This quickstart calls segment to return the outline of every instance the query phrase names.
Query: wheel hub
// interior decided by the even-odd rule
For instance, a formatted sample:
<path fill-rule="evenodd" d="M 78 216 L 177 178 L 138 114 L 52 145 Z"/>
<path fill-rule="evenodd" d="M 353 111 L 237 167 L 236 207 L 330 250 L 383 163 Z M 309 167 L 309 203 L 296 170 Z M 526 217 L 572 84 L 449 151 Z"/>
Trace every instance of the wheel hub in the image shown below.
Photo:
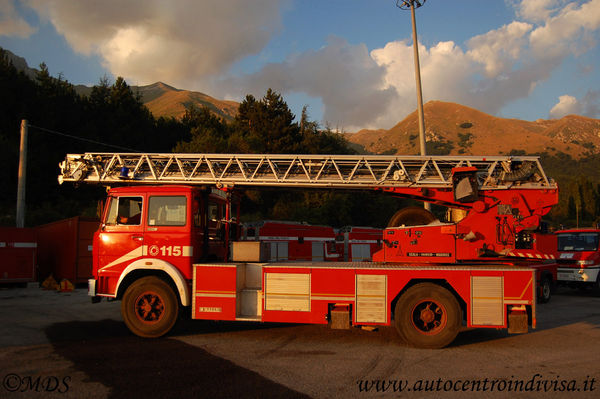
<path fill-rule="evenodd" d="M 412 323 L 416 330 L 425 335 L 435 335 L 445 328 L 447 320 L 447 315 L 442 305 L 433 300 L 423 300 L 416 305 L 413 310 L 411 319 Z"/>
<path fill-rule="evenodd" d="M 430 309 L 430 303 L 426 308 L 421 311 L 420 318 L 423 323 L 428 324 L 434 321 L 435 317 L 435 313 Z"/>
<path fill-rule="evenodd" d="M 145 292 L 139 295 L 134 304 L 136 317 L 141 321 L 148 324 L 153 324 L 158 322 L 164 316 L 164 303 L 161 297 L 154 292 Z"/>

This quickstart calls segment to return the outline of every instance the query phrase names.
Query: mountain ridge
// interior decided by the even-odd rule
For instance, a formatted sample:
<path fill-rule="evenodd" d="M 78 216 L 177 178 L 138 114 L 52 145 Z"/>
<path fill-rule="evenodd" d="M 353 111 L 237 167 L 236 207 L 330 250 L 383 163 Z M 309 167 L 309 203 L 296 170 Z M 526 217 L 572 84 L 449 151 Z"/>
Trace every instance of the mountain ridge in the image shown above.
<path fill-rule="evenodd" d="M 556 154 L 562 152 L 577 158 L 600 153 L 600 120 L 576 115 L 569 115 L 559 119 L 528 121 L 493 116 L 473 108 L 450 102 L 430 101 L 424 105 L 425 131 L 428 144 L 428 154 L 449 155 L 474 155 L 494 153 L 501 154 L 522 153 L 543 153 Z M 354 144 L 362 146 L 366 152 L 393 154 L 419 154 L 418 138 L 419 132 L 416 110 L 390 129 L 364 129 L 352 134 L 347 134 L 347 139 Z"/>
<path fill-rule="evenodd" d="M 239 103 L 234 101 L 220 100 L 200 92 L 179 89 L 160 81 L 149 85 L 139 86 L 130 86 L 131 90 L 141 96 L 141 100 L 155 117 L 171 117 L 180 118 L 184 116 L 187 108 L 191 106 L 201 107 L 204 106 L 208 107 L 214 114 L 227 120 L 232 120 L 236 116 Z M 29 78 L 34 79 L 40 71 L 38 69 L 29 67 L 25 59 L 6 49 L 0 47 L 0 50 L 5 51 L 6 55 L 16 69 L 26 74 Z M 91 95 L 92 87 L 80 84 L 72 86 L 79 95 L 87 96 Z"/>
<path fill-rule="evenodd" d="M 204 106 L 210 109 L 212 113 L 227 120 L 231 120 L 236 116 L 239 105 L 236 101 L 220 100 L 200 92 L 178 89 L 162 82 L 157 82 L 153 84 L 145 86 L 135 86 L 131 89 L 138 92 L 142 95 L 142 100 L 155 117 L 171 117 L 180 118 L 184 116 L 187 108 L 191 106 L 200 107 Z"/>

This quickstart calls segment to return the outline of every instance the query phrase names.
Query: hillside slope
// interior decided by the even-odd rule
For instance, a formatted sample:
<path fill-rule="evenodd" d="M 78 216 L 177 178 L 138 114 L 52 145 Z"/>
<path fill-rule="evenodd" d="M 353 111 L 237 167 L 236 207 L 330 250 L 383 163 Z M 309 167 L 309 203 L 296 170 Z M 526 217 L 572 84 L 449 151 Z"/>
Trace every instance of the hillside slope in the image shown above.
<path fill-rule="evenodd" d="M 192 105 L 199 108 L 203 106 L 207 107 L 215 114 L 228 120 L 233 119 L 236 115 L 239 104 L 233 101 L 219 100 L 205 94 L 198 92 L 177 89 L 161 82 L 146 86 L 132 87 L 135 93 L 136 89 L 142 96 L 142 100 L 156 118 L 161 116 L 181 118 L 185 113 L 186 109 Z"/>
<path fill-rule="evenodd" d="M 437 101 L 431 101 L 424 105 L 425 122 L 429 153 L 474 155 L 481 154 L 508 154 L 512 152 L 540 153 L 545 152 L 551 153 L 564 152 L 576 158 L 587 155 L 600 153 L 600 120 L 571 115 L 557 120 L 540 120 L 532 122 L 520 120 L 494 117 L 472 108 L 453 103 Z M 419 154 L 418 123 L 417 114 L 414 112 L 390 129 L 363 130 L 348 136 L 349 141 L 362 146 L 367 152 L 378 153 Z"/>

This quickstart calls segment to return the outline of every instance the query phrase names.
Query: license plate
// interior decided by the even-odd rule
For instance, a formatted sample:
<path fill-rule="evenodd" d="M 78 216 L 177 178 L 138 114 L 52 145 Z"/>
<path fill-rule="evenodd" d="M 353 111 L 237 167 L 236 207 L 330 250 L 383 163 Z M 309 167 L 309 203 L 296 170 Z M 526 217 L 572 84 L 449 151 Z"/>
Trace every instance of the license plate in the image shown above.
<path fill-rule="evenodd" d="M 558 272 L 557 277 L 558 280 L 569 281 L 577 281 L 578 279 L 578 274 L 577 274 L 574 272 Z"/>

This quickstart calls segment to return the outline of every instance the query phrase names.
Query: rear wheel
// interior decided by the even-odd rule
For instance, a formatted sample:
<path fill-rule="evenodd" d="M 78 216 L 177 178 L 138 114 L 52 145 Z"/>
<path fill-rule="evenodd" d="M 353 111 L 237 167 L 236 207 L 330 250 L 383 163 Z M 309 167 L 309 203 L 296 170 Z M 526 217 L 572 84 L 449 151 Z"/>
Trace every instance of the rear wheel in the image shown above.
<path fill-rule="evenodd" d="M 154 338 L 162 336 L 169 332 L 175 323 L 177 319 L 179 308 L 178 300 L 173 290 L 168 283 L 155 276 L 148 276 L 135 281 L 126 291 L 123 297 L 121 308 L 122 316 L 128 328 L 135 334 L 142 337 L 150 338 Z"/>
<path fill-rule="evenodd" d="M 429 283 L 422 283 L 409 288 L 399 299 L 395 308 L 395 326 L 401 338 L 410 345 L 423 348 L 443 348 L 452 342 L 458 334 L 461 324 L 461 309 L 455 297 L 447 290 L 435 284 Z"/>
<path fill-rule="evenodd" d="M 422 207 L 410 206 L 402 209 L 398 211 L 393 215 L 388 224 L 388 227 L 413 226 L 422 225 L 426 225 L 438 219 L 429 211 Z"/>

